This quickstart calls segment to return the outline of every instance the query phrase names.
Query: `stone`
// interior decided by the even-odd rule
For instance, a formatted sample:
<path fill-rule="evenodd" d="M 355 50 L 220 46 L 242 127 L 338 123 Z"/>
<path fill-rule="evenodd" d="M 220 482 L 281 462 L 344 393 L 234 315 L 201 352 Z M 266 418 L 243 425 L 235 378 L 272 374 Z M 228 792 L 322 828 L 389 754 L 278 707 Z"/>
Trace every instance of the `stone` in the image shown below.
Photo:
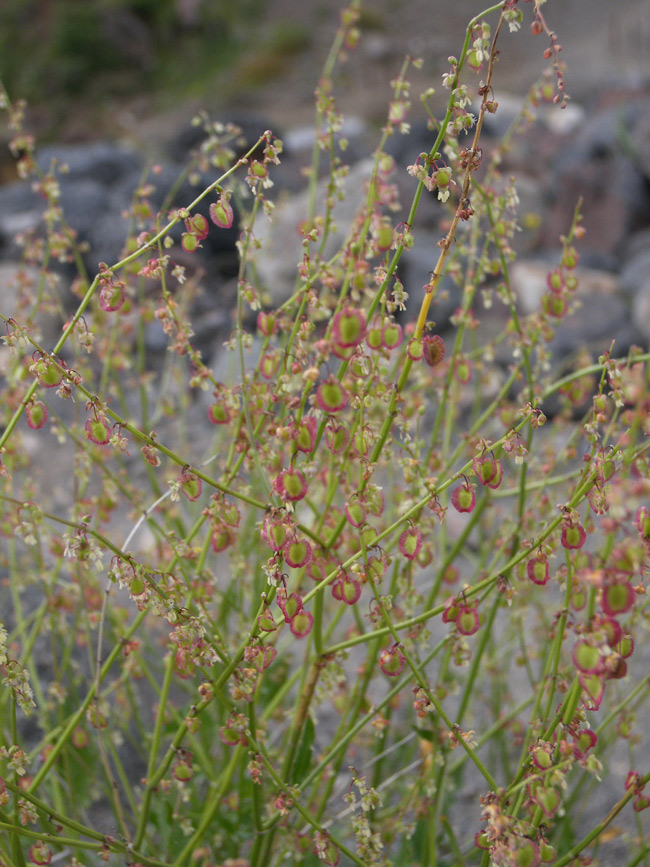
<path fill-rule="evenodd" d="M 45 172 L 49 171 L 53 160 L 68 167 L 66 174 L 59 174 L 62 181 L 64 177 L 70 180 L 91 179 L 106 186 L 113 184 L 120 178 L 132 171 L 136 167 L 141 168 L 144 162 L 142 156 L 136 151 L 124 145 L 110 142 L 91 142 L 71 145 L 56 145 L 45 147 L 37 152 L 36 161 L 41 170 Z"/>
<path fill-rule="evenodd" d="M 309 190 L 304 190 L 296 195 L 288 195 L 277 203 L 272 220 L 261 215 L 255 227 L 255 236 L 262 246 L 256 253 L 256 267 L 263 287 L 269 291 L 273 305 L 279 305 L 289 297 L 293 289 L 297 275 L 297 270 L 303 258 L 302 238 L 299 231 L 300 224 L 307 218 L 309 206 Z M 346 193 L 344 200 L 336 202 L 333 209 L 333 223 L 337 226 L 330 231 L 323 255 L 326 260 L 340 248 L 360 208 L 365 203 L 365 187 L 372 171 L 373 163 L 372 159 L 366 159 L 352 166 L 344 182 Z M 317 203 L 325 199 L 328 179 L 319 181 L 316 197 Z"/>

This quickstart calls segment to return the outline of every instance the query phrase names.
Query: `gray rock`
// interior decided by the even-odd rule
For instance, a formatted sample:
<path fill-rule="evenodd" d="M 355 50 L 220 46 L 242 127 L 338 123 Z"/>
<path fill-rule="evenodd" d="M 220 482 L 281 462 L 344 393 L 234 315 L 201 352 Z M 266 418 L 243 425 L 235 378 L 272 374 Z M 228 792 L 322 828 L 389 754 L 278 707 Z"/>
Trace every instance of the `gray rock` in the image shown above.
<path fill-rule="evenodd" d="M 638 330 L 645 340 L 645 348 L 647 349 L 650 344 L 650 276 L 636 294 L 634 299 L 632 308 L 634 325 Z"/>
<path fill-rule="evenodd" d="M 270 293 L 273 305 L 279 305 L 290 296 L 298 273 L 297 269 L 303 258 L 302 238 L 299 232 L 300 223 L 308 216 L 309 194 L 306 190 L 296 195 L 287 195 L 284 200 L 277 203 L 272 221 L 262 216 L 256 224 L 255 235 L 261 246 L 256 255 L 256 263 L 261 283 Z M 365 202 L 365 185 L 370 176 L 373 164 L 372 159 L 366 159 L 353 166 L 344 182 L 346 195 L 343 201 L 336 201 L 333 210 L 333 221 L 337 227 L 330 232 L 324 251 L 324 259 L 330 257 L 340 248 L 358 212 Z M 320 181 L 318 187 L 316 200 L 320 203 L 325 199 L 327 181 Z"/>
<path fill-rule="evenodd" d="M 66 176 L 69 180 L 90 179 L 107 186 L 116 182 L 119 178 L 132 171 L 134 167 L 143 165 L 143 158 L 138 152 L 126 146 L 117 143 L 94 142 L 72 145 L 55 145 L 41 149 L 37 154 L 36 161 L 42 171 L 48 171 L 53 160 L 68 167 Z"/>
<path fill-rule="evenodd" d="M 31 189 L 30 185 L 24 182 L 20 181 L 0 187 L 0 246 L 4 248 L 4 255 L 16 257 L 20 254 L 15 242 L 15 238 L 19 233 L 31 231 L 38 226 L 44 206 L 44 200 Z"/>

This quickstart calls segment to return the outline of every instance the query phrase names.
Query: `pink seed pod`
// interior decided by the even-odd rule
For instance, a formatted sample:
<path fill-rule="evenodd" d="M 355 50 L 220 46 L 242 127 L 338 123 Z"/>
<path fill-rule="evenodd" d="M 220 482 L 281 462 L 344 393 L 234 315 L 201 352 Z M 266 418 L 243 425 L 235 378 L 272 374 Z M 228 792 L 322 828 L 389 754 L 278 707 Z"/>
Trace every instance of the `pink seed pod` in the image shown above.
<path fill-rule="evenodd" d="M 121 281 L 111 281 L 109 282 L 104 282 L 99 293 L 99 302 L 101 309 L 105 312 L 116 312 L 124 305 L 125 299 L 125 284 Z"/>
<path fill-rule="evenodd" d="M 479 616 L 476 608 L 468 605 L 462 605 L 458 607 L 458 612 L 455 620 L 457 629 L 460 634 L 468 636 L 473 634 L 479 629 Z"/>
<path fill-rule="evenodd" d="M 277 601 L 279 606 L 283 613 L 286 622 L 289 623 L 294 616 L 303 610 L 303 605 L 302 600 L 299 594 L 294 592 L 287 596 L 283 597 L 280 595 L 277 596 Z"/>
<path fill-rule="evenodd" d="M 257 327 L 261 334 L 268 337 L 276 333 L 277 329 L 277 319 L 275 314 L 271 312 L 267 312 L 259 311 L 257 318 Z"/>
<path fill-rule="evenodd" d="M 309 542 L 295 535 L 291 535 L 287 540 L 283 548 L 283 553 L 285 561 L 291 568 L 300 568 L 308 564 L 312 558 L 312 550 Z"/>
<path fill-rule="evenodd" d="M 337 344 L 342 347 L 356 347 L 363 339 L 366 332 L 366 324 L 364 314 L 359 310 L 348 306 L 335 315 L 332 327 L 332 335 Z"/>
<path fill-rule="evenodd" d="M 304 638 L 310 633 L 313 625 L 313 617 L 311 613 L 304 610 L 301 610 L 292 617 L 289 623 L 289 628 L 293 635 L 299 638 Z"/>
<path fill-rule="evenodd" d="M 48 410 L 43 402 L 37 400 L 28 404 L 25 409 L 28 426 L 32 429 L 40 429 L 44 427 L 48 419 Z"/>
<path fill-rule="evenodd" d="M 464 482 L 453 491 L 452 496 L 452 504 L 456 510 L 462 513 L 467 513 L 472 512 L 476 504 L 475 487 L 468 482 Z"/>
<path fill-rule="evenodd" d="M 634 604 L 635 594 L 633 587 L 627 580 L 621 578 L 613 580 L 607 582 L 602 589 L 601 606 L 606 615 L 610 617 L 615 617 L 625 613 L 632 608 Z"/>
<path fill-rule="evenodd" d="M 195 501 L 200 497 L 202 490 L 202 481 L 196 474 L 188 470 L 187 470 L 182 473 L 180 480 L 180 488 L 183 494 L 191 501 Z"/>
<path fill-rule="evenodd" d="M 398 543 L 401 554 L 405 557 L 410 560 L 416 559 L 422 545 L 422 533 L 414 527 L 409 527 L 401 534 Z"/>
<path fill-rule="evenodd" d="M 589 674 L 600 674 L 603 670 L 603 659 L 600 647 L 591 645 L 586 638 L 580 638 L 575 644 L 572 651 L 572 660 L 576 668 L 581 672 Z"/>
<path fill-rule="evenodd" d="M 221 523 L 213 528 L 211 535 L 211 545 L 215 553 L 219 553 L 232 545 L 235 539 L 232 529 L 225 524 Z"/>
<path fill-rule="evenodd" d="M 300 471 L 293 469 L 283 469 L 276 478 L 273 485 L 275 491 L 283 500 L 297 501 L 303 499 L 307 492 L 308 486 L 305 477 Z"/>
<path fill-rule="evenodd" d="M 361 584 L 355 579 L 350 577 L 347 573 L 343 573 L 340 577 L 338 577 L 332 586 L 332 595 L 337 601 L 341 601 L 349 605 L 355 604 L 361 596 Z"/>
<path fill-rule="evenodd" d="M 472 464 L 473 469 L 481 485 L 491 487 L 496 484 L 497 488 L 503 476 L 503 471 L 500 462 L 495 459 L 491 452 L 482 452 L 481 454 L 474 457 Z"/>
<path fill-rule="evenodd" d="M 399 646 L 395 645 L 389 649 L 384 649 L 380 654 L 378 660 L 378 665 L 381 671 L 386 675 L 390 677 L 395 677 L 400 675 L 404 668 L 405 662 L 405 658 Z"/>
<path fill-rule="evenodd" d="M 316 395 L 316 400 L 319 408 L 326 413 L 336 413 L 341 411 L 347 406 L 348 400 L 347 392 L 334 376 L 331 376 L 319 385 Z"/>
<path fill-rule="evenodd" d="M 433 368 L 437 366 L 445 359 L 446 349 L 443 338 L 439 335 L 425 335 L 423 338 L 423 351 L 424 359 L 428 366 Z"/>
<path fill-rule="evenodd" d="M 350 503 L 346 503 L 344 511 L 347 519 L 355 528 L 361 527 L 365 521 L 366 517 L 366 508 L 363 502 L 357 499 Z"/>
<path fill-rule="evenodd" d="M 296 444 L 296 448 L 300 451 L 306 453 L 312 453 L 315 447 L 317 436 L 317 425 L 316 420 L 313 416 L 309 416 L 302 419 L 295 428 L 294 435 L 294 440 Z"/>
<path fill-rule="evenodd" d="M 207 219 L 201 213 L 196 213 L 185 220 L 185 225 L 187 232 L 194 234 L 199 240 L 203 240 L 208 236 L 209 226 Z"/>
<path fill-rule="evenodd" d="M 566 549 L 578 549 L 582 548 L 586 540 L 586 532 L 580 523 L 568 520 L 563 524 L 561 535 L 561 544 Z"/>
<path fill-rule="evenodd" d="M 230 411 L 225 402 L 221 401 L 211 405 L 208 410 L 208 418 L 211 423 L 217 425 L 227 424 L 230 420 Z"/>
<path fill-rule="evenodd" d="M 539 555 L 528 560 L 527 565 L 527 573 L 529 580 L 535 584 L 542 586 L 546 584 L 550 579 L 549 567 L 547 559 L 543 556 Z"/>
<path fill-rule="evenodd" d="M 105 419 L 94 417 L 86 421 L 85 426 L 85 437 L 97 445 L 104 445 L 109 442 L 111 433 L 110 428 Z"/>
<path fill-rule="evenodd" d="M 382 341 L 384 347 L 390 350 L 399 347 L 403 340 L 403 332 L 400 324 L 392 322 L 387 322 L 382 329 Z"/>
<path fill-rule="evenodd" d="M 183 250 L 188 253 L 194 253 L 201 246 L 199 237 L 191 232 L 186 232 L 181 234 L 181 245 Z"/>
<path fill-rule="evenodd" d="M 234 212 L 227 196 L 222 194 L 217 202 L 210 205 L 209 211 L 210 217 L 214 224 L 221 228 L 227 229 L 232 227 L 234 219 Z"/>

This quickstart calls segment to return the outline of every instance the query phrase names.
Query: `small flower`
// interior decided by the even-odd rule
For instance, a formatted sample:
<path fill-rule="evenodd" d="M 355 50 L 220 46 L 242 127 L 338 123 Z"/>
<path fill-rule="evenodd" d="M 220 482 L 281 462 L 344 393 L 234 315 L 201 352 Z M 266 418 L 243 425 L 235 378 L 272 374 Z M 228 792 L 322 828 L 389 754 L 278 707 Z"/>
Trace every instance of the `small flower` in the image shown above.
<path fill-rule="evenodd" d="M 289 531 L 283 518 L 274 516 L 271 514 L 267 514 L 262 525 L 262 537 L 273 551 L 279 552 L 283 547 L 289 534 Z"/>
<path fill-rule="evenodd" d="M 279 362 L 279 354 L 274 351 L 265 353 L 260 359 L 259 366 L 260 373 L 264 379 L 268 380 L 272 379 L 277 369 Z"/>
<path fill-rule="evenodd" d="M 341 454 L 347 448 L 349 441 L 349 434 L 347 430 L 343 425 L 337 424 L 329 424 L 326 430 L 326 442 L 328 447 L 333 454 Z"/>
<path fill-rule="evenodd" d="M 374 326 L 367 330 L 365 340 L 367 346 L 372 350 L 379 350 L 384 344 L 383 331 L 382 327 Z"/>
<path fill-rule="evenodd" d="M 29 858 L 32 864 L 37 865 L 47 865 L 51 864 L 52 858 L 52 851 L 46 846 L 44 842 L 40 841 L 30 847 L 29 852 Z"/>
<path fill-rule="evenodd" d="M 318 830 L 314 833 L 314 844 L 313 853 L 317 855 L 318 859 L 328 867 L 337 867 L 340 857 L 338 848 L 331 840 L 327 832 Z"/>
<path fill-rule="evenodd" d="M 470 364 L 466 359 L 458 358 L 454 370 L 454 375 L 457 381 L 462 384 L 466 384 L 470 382 L 472 378 L 472 369 Z"/>
<path fill-rule="evenodd" d="M 276 624 L 272 614 L 269 610 L 267 610 L 259 615 L 257 619 L 258 628 L 263 632 L 271 632 L 277 630 L 277 624 Z"/>
<path fill-rule="evenodd" d="M 149 444 L 145 444 L 141 449 L 141 452 L 144 458 L 149 465 L 154 466 L 160 466 L 161 462 L 158 452 L 155 447 Z"/>
<path fill-rule="evenodd" d="M 636 812 L 640 812 L 650 807 L 650 798 L 640 792 L 635 798 L 633 802 L 633 810 Z"/>
<path fill-rule="evenodd" d="M 391 224 L 388 220 L 382 220 L 375 228 L 374 233 L 377 249 L 382 252 L 390 249 L 393 242 L 393 228 Z"/>
<path fill-rule="evenodd" d="M 184 761 L 180 761 L 175 763 L 172 769 L 172 776 L 178 781 L 182 783 L 190 782 L 193 776 L 193 771 L 191 765 Z"/>
<path fill-rule="evenodd" d="M 246 743 L 246 738 L 244 733 L 232 725 L 226 725 L 220 727 L 219 734 L 220 740 L 226 745 L 230 746 L 245 745 Z"/>
<path fill-rule="evenodd" d="M 55 362 L 45 357 L 40 357 L 30 368 L 30 372 L 36 376 L 40 385 L 46 388 L 53 388 L 59 386 L 63 378 L 63 374 Z"/>

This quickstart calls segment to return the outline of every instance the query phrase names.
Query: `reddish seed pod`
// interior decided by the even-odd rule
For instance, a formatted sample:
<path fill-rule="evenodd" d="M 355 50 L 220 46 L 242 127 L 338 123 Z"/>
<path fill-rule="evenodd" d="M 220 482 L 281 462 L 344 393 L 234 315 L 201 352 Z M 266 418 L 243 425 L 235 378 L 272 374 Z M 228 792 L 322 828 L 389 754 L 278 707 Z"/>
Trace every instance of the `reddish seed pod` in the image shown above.
<path fill-rule="evenodd" d="M 202 490 L 202 481 L 196 474 L 188 470 L 182 473 L 180 480 L 180 489 L 189 501 L 194 501 L 200 497 Z"/>
<path fill-rule="evenodd" d="M 105 419 L 99 418 L 93 418 L 86 421 L 85 426 L 85 437 L 97 445 L 104 445 L 108 443 L 110 439 L 110 428 Z"/>
<path fill-rule="evenodd" d="M 423 353 L 425 362 L 432 368 L 437 366 L 445 359 L 446 349 L 444 341 L 440 335 L 425 335 L 423 338 Z"/>
<path fill-rule="evenodd" d="M 27 419 L 28 426 L 33 429 L 40 429 L 44 427 L 48 419 L 48 411 L 44 403 L 40 401 L 33 401 L 32 403 L 28 404 L 25 410 Z"/>
<path fill-rule="evenodd" d="M 234 217 L 233 209 L 227 197 L 222 194 L 217 202 L 210 205 L 209 212 L 211 220 L 220 228 L 229 228 L 233 225 Z"/>
<path fill-rule="evenodd" d="M 346 307 L 335 316 L 332 327 L 332 334 L 336 342 L 339 346 L 344 348 L 355 347 L 362 341 L 365 336 L 366 330 L 366 324 L 364 315 L 360 310 L 350 307 Z"/>
<path fill-rule="evenodd" d="M 323 412 L 330 413 L 340 412 L 347 406 L 348 400 L 347 392 L 334 376 L 331 376 L 319 385 L 316 395 L 316 400 L 319 407 Z"/>
<path fill-rule="evenodd" d="M 378 666 L 383 673 L 390 677 L 394 677 L 398 676 L 402 673 L 405 663 L 405 658 L 399 647 L 395 645 L 392 648 L 383 650 L 380 654 L 378 660 Z"/>
<path fill-rule="evenodd" d="M 281 471 L 274 481 L 274 489 L 279 496 L 285 500 L 296 501 L 300 500 L 306 495 L 308 486 L 305 477 L 300 471 L 293 469 L 286 469 Z"/>
<path fill-rule="evenodd" d="M 561 536 L 561 543 L 564 548 L 569 549 L 581 549 L 586 540 L 586 532 L 582 526 L 577 522 L 567 521 L 563 526 Z"/>
<path fill-rule="evenodd" d="M 465 482 L 455 489 L 452 494 L 452 504 L 456 510 L 462 513 L 467 513 L 472 512 L 476 504 L 475 487 L 468 482 Z"/>
<path fill-rule="evenodd" d="M 401 534 L 399 540 L 399 549 L 403 556 L 410 560 L 416 559 L 422 545 L 422 533 L 414 527 L 410 527 Z"/>

